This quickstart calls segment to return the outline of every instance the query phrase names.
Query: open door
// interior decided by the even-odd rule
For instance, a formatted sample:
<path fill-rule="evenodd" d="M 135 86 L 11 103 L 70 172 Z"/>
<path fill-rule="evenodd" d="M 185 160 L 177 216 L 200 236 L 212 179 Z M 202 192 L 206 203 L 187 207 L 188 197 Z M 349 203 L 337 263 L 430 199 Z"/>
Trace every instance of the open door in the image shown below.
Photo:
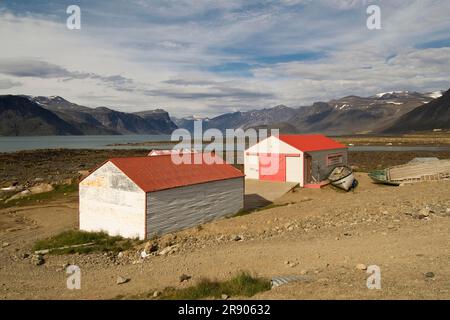
<path fill-rule="evenodd" d="M 306 185 L 314 182 L 312 176 L 312 158 L 309 154 L 305 153 L 304 156 L 304 167 L 305 165 L 304 172 L 304 184 Z"/>

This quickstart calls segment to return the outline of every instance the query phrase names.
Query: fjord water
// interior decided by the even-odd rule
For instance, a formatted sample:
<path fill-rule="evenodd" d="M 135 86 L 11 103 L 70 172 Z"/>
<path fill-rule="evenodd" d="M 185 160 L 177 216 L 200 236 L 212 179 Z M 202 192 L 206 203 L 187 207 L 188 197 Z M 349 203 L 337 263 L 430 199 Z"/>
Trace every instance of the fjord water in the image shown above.
<path fill-rule="evenodd" d="M 10 137 L 0 136 L 0 153 L 5 152 L 13 152 L 26 150 L 47 149 L 59 149 L 63 148 L 72 149 L 162 149 L 172 148 L 174 144 L 165 144 L 160 142 L 166 142 L 172 140 L 170 135 L 95 135 L 85 136 L 30 136 Z M 450 147 L 430 146 L 350 146 L 349 151 L 399 151 L 449 151 Z M 145 142 L 155 142 L 155 145 L 149 144 L 142 146 L 127 145 L 119 146 L 115 144 L 140 143 Z"/>
<path fill-rule="evenodd" d="M 0 152 L 12 152 L 25 150 L 46 149 L 57 149 L 61 148 L 74 149 L 112 149 L 129 148 L 150 149 L 154 147 L 150 146 L 113 146 L 114 144 L 139 143 L 153 141 L 157 142 L 166 141 L 170 141 L 170 135 L 89 135 L 84 136 L 30 136 L 10 137 L 0 136 Z M 164 145 L 159 145 L 160 147 L 164 147 Z"/>

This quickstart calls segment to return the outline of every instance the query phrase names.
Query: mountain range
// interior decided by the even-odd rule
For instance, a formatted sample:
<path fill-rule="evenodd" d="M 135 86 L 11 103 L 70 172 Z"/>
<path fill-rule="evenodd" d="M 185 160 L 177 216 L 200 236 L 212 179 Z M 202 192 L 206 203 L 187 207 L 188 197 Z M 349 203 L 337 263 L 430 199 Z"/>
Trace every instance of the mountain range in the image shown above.
<path fill-rule="evenodd" d="M 5 95 L 0 96 L 0 135 L 7 136 L 38 135 L 110 135 L 133 134 L 170 134 L 175 128 L 184 128 L 192 132 L 195 120 L 203 120 L 203 129 L 216 128 L 224 132 L 226 129 L 277 128 L 283 133 L 321 133 L 333 135 L 380 133 L 386 134 L 439 129 L 450 129 L 450 91 L 444 92 L 421 93 L 404 91 L 380 93 L 369 97 L 350 96 L 325 102 L 317 102 L 311 105 L 293 108 L 282 105 L 252 111 L 227 113 L 213 118 L 188 117 L 184 118 L 171 118 L 167 112 L 161 109 L 130 113 L 116 111 L 106 107 L 91 108 L 70 102 L 59 96 L 43 96 Z"/>
<path fill-rule="evenodd" d="M 15 95 L 2 95 L 0 99 L 0 135 L 12 136 L 25 135 L 110 135 L 133 134 L 169 134 L 178 127 L 171 121 L 168 113 L 161 109 L 132 113 L 119 112 L 105 107 L 91 108 L 72 103 L 58 96 L 45 97 L 41 96 L 36 97 Z"/>
<path fill-rule="evenodd" d="M 282 105 L 273 108 L 243 112 L 237 112 L 229 113 L 212 118 L 204 118 L 203 129 L 216 128 L 223 131 L 227 128 L 240 128 L 244 129 L 253 128 L 277 128 L 284 133 L 323 133 L 332 135 L 380 133 L 388 132 L 399 126 L 399 119 L 420 107 L 427 111 L 429 103 L 431 107 L 436 103 L 441 106 L 440 98 L 443 94 L 442 92 L 422 93 L 403 91 L 380 93 L 370 97 L 348 96 L 340 99 L 336 99 L 326 102 L 317 102 L 310 106 L 292 108 Z M 436 113 L 433 120 L 427 120 L 430 126 L 435 129 L 434 120 L 445 119 L 445 113 L 448 117 L 450 112 L 448 104 L 444 105 Z M 196 118 L 190 117 L 181 119 L 173 119 L 178 126 L 189 130 L 193 130 L 193 124 Z M 435 124 L 439 127 L 445 127 L 440 121 Z M 411 126 L 407 128 L 415 131 L 415 126 Z"/>

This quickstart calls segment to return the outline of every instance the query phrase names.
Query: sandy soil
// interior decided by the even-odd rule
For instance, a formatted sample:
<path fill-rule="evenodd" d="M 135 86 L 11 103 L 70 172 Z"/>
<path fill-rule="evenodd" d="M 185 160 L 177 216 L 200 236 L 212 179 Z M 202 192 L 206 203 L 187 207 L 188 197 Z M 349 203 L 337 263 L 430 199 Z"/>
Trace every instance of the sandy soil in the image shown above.
<path fill-rule="evenodd" d="M 99 254 L 55 256 L 45 255 L 46 263 L 36 267 L 30 258 L 24 258 L 24 253 L 30 253 L 34 241 L 77 226 L 77 196 L 73 195 L 48 204 L 24 208 L 8 208 L 0 211 L 0 299 L 107 299 L 119 296 L 130 296 L 162 289 L 168 286 L 183 287 L 191 285 L 201 278 L 226 279 L 242 270 L 266 277 L 293 275 L 304 275 L 308 281 L 294 282 L 260 294 L 253 298 L 276 299 L 411 299 L 450 299 L 450 208 L 450 182 L 436 183 L 425 183 L 401 187 L 389 187 L 372 184 L 366 174 L 358 173 L 360 187 L 354 192 L 344 193 L 330 187 L 320 190 L 299 190 L 287 194 L 275 202 L 280 206 L 239 217 L 225 219 L 164 237 L 159 243 L 178 244 L 178 250 L 168 255 L 139 258 L 139 248 L 124 253 L 123 257 Z M 382 290 L 369 290 L 366 286 L 367 273 L 354 267 L 361 263 L 367 265 L 377 265 L 381 268 Z M 82 272 L 82 290 L 67 290 L 66 285 L 67 276 L 63 267 L 68 263 L 78 264 Z M 118 275 L 132 279 L 128 283 L 116 285 Z M 179 283 L 180 274 L 192 275 L 192 280 Z M 434 277 L 425 277 L 426 272 L 433 272 Z"/>

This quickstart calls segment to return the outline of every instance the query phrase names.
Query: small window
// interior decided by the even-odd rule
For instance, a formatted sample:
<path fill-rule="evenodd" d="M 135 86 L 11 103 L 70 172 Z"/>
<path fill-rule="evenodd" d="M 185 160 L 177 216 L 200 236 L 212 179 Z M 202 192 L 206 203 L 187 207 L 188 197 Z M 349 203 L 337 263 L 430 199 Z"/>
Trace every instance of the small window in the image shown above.
<path fill-rule="evenodd" d="M 343 155 L 341 154 L 337 154 L 339 155 L 333 154 L 335 155 L 328 155 L 327 160 L 327 165 L 329 166 L 333 166 L 343 164 Z"/>

